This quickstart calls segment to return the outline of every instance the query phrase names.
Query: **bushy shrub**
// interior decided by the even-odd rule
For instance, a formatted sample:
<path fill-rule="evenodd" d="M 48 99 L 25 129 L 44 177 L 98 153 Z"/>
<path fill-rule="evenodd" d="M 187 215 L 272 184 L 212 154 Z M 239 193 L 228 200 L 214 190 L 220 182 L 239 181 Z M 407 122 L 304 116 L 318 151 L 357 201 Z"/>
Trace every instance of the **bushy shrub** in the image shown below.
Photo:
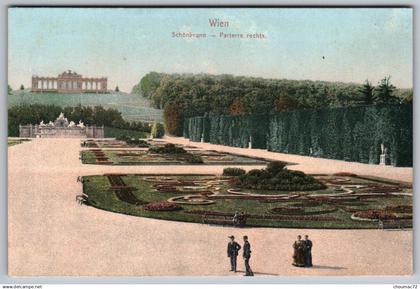
<path fill-rule="evenodd" d="M 181 147 L 177 147 L 177 146 L 171 143 L 167 143 L 162 147 L 153 146 L 149 148 L 149 152 L 160 154 L 186 154 L 187 152 L 186 150 Z"/>
<path fill-rule="evenodd" d="M 124 141 L 126 142 L 132 139 L 130 138 L 132 137 L 127 136 L 129 135 L 121 134 L 123 135 L 118 135 L 115 139 L 120 141 Z"/>
<path fill-rule="evenodd" d="M 257 169 L 250 170 L 248 173 L 240 175 L 238 179 L 237 186 L 244 188 L 262 190 L 313 190 L 325 189 L 326 186 L 311 176 L 299 171 L 288 170 L 285 166 L 286 164 L 282 162 L 273 162 L 268 165 L 266 169 L 257 170 Z"/>
<path fill-rule="evenodd" d="M 246 173 L 245 170 L 244 170 L 240 168 L 225 168 L 223 171 L 223 175 L 228 176 L 237 176 L 244 175 Z"/>
<path fill-rule="evenodd" d="M 201 156 L 188 153 L 187 153 L 185 157 L 185 161 L 188 163 L 196 164 L 199 163 L 203 163 L 203 160 Z"/>
<path fill-rule="evenodd" d="M 136 138 L 132 138 L 131 136 L 126 135 L 116 136 L 116 140 L 125 141 L 128 145 L 138 147 L 148 147 L 150 146 L 147 141 L 140 139 Z"/>
<path fill-rule="evenodd" d="M 281 171 L 285 168 L 287 164 L 286 162 L 278 161 L 273 161 L 268 164 L 266 169 L 269 173 L 274 175 Z"/>
<path fill-rule="evenodd" d="M 144 140 L 138 139 L 131 139 L 128 141 L 126 141 L 128 145 L 139 147 L 148 147 L 150 146 L 148 142 Z"/>
<path fill-rule="evenodd" d="M 164 136 L 165 132 L 164 125 L 162 123 L 154 122 L 151 129 L 151 134 L 153 138 L 162 138 Z"/>

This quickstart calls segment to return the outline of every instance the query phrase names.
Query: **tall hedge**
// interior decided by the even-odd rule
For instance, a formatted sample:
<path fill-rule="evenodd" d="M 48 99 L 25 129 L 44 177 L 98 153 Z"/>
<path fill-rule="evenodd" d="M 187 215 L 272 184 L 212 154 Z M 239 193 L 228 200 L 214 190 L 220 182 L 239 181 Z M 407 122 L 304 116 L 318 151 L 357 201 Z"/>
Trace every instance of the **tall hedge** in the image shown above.
<path fill-rule="evenodd" d="M 366 106 L 343 108 L 332 108 L 320 110 L 299 110 L 279 113 L 271 115 L 235 116 L 210 116 L 189 118 L 185 121 L 184 136 L 194 141 L 200 141 L 203 135 L 205 142 L 238 147 L 248 147 L 248 143 L 251 139 L 253 148 L 265 148 L 272 151 L 350 161 L 378 164 L 381 152 L 381 143 L 386 147 L 389 157 L 389 163 L 395 166 L 412 166 L 412 105 L 384 105 L 382 106 Z"/>
<path fill-rule="evenodd" d="M 268 116 L 223 116 L 213 115 L 215 116 L 196 117 L 190 118 L 185 120 L 183 136 L 193 141 L 201 141 L 202 136 L 204 142 L 208 142 L 212 143 L 244 148 L 249 146 L 249 141 L 252 141 L 252 148 L 266 148 L 268 120 Z"/>

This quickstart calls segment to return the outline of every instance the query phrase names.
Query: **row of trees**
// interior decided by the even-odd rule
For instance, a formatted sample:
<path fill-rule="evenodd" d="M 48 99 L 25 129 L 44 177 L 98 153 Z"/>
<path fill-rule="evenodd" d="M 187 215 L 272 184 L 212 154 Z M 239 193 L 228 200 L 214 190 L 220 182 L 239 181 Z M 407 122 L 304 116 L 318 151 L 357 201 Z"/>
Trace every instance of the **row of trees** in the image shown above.
<path fill-rule="evenodd" d="M 9 85 L 8 86 L 8 95 L 11 95 L 13 91 L 12 87 Z M 21 84 L 19 89 L 22 90 L 26 89 L 25 88 L 23 84 Z"/>
<path fill-rule="evenodd" d="M 226 75 L 190 74 L 171 74 L 152 72 L 143 77 L 138 84 L 134 86 L 132 92 L 150 99 L 152 104 L 156 108 L 163 108 L 167 132 L 176 135 L 182 135 L 183 119 L 195 116 L 202 116 L 209 113 L 220 115 L 251 115 L 302 109 L 319 109 L 331 107 L 344 107 L 377 104 L 403 103 L 412 101 L 412 90 L 397 89 L 390 83 L 390 77 L 386 77 L 375 87 L 367 80 L 363 85 L 348 83 L 301 80 L 271 79 Z"/>
<path fill-rule="evenodd" d="M 73 121 L 77 123 L 81 120 L 86 125 L 95 125 L 140 131 L 144 131 L 150 133 L 150 127 L 148 123 L 136 122 L 129 122 L 123 119 L 121 112 L 115 109 L 111 108 L 106 109 L 101 106 L 97 106 L 93 107 L 89 106 L 64 107 L 53 105 L 29 104 L 10 107 L 8 111 L 8 130 L 9 136 L 19 136 L 19 124 L 23 125 L 28 124 L 36 124 L 42 121 L 46 123 L 50 121 L 54 121 L 62 111 L 69 121 Z"/>

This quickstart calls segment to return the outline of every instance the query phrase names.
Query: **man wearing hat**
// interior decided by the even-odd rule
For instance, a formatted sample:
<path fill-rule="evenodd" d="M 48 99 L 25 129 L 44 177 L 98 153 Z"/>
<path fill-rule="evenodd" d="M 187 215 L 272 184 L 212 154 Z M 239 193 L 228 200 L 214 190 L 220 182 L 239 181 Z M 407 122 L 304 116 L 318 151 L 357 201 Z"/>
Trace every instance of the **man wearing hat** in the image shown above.
<path fill-rule="evenodd" d="M 243 255 L 245 266 L 246 271 L 245 276 L 254 276 L 253 272 L 249 264 L 249 261 L 251 257 L 251 247 L 249 241 L 248 243 L 248 238 L 247 236 L 243 236 L 244 243 L 243 248 Z"/>
<path fill-rule="evenodd" d="M 233 271 L 236 272 L 237 263 L 237 259 L 238 253 L 241 248 L 241 247 L 238 243 L 234 241 L 234 236 L 229 236 L 230 240 L 231 239 L 227 247 L 227 255 L 230 259 L 231 266 L 231 270 L 229 271 Z"/>

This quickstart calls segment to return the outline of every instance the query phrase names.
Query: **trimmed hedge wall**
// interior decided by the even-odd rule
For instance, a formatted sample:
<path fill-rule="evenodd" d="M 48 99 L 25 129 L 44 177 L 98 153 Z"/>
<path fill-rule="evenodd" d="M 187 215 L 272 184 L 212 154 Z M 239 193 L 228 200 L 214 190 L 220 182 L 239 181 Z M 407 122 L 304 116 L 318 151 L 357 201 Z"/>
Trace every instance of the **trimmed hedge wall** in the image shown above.
<path fill-rule="evenodd" d="M 271 115 L 235 116 L 210 116 L 189 118 L 185 121 L 184 136 L 194 141 L 200 141 L 203 135 L 205 142 L 238 147 L 247 147 L 250 139 L 254 148 L 260 148 L 278 152 L 305 155 L 366 163 L 378 164 L 381 152 L 381 143 L 387 148 L 390 164 L 396 166 L 412 166 L 412 120 L 413 114 L 411 105 L 385 105 L 381 106 L 366 106 L 317 110 L 299 110 L 279 113 Z"/>

